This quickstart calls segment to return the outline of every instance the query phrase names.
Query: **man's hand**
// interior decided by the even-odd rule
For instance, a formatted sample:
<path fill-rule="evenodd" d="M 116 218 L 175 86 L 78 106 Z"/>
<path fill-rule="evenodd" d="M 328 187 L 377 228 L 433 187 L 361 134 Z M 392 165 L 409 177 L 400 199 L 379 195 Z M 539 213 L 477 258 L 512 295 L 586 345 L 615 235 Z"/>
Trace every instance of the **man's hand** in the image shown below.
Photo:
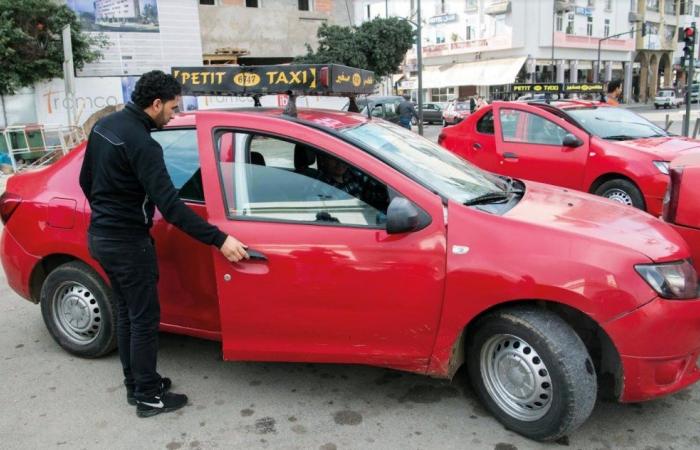
<path fill-rule="evenodd" d="M 229 235 L 220 249 L 225 258 L 232 262 L 237 262 L 243 259 L 249 259 L 249 256 L 246 251 L 247 247 L 235 238 Z"/>

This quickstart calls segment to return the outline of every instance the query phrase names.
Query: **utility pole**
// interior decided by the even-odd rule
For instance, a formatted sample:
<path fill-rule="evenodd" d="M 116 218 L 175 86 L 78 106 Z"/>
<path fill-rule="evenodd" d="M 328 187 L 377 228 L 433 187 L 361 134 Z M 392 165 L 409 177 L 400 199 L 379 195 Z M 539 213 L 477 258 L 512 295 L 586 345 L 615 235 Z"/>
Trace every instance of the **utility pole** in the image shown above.
<path fill-rule="evenodd" d="M 552 76 L 551 82 L 556 82 L 555 73 L 554 48 L 555 50 L 555 30 L 556 8 L 556 0 L 553 0 L 553 4 L 552 15 L 553 19 L 552 22 L 552 28 L 551 51 L 551 78 Z"/>
<path fill-rule="evenodd" d="M 689 127 L 691 110 L 692 90 L 694 66 L 695 41 L 696 37 L 696 23 L 692 22 L 690 27 L 686 27 L 684 30 L 684 38 L 685 46 L 683 50 L 684 52 L 684 58 L 687 57 L 688 61 L 686 93 L 685 97 L 686 107 L 686 111 L 683 122 L 682 129 L 682 134 L 687 137 L 689 134 Z"/>
<path fill-rule="evenodd" d="M 417 100 L 418 102 L 418 129 L 419 135 L 423 136 L 423 110 L 422 87 L 422 72 L 423 68 L 422 61 L 422 34 L 421 11 L 421 4 L 420 0 L 417 0 L 417 48 L 418 92 Z"/>
<path fill-rule="evenodd" d="M 71 34 L 71 29 L 69 24 L 62 29 L 62 35 L 64 56 L 63 69 L 64 73 L 65 95 L 67 106 L 66 110 L 67 112 L 68 126 L 73 125 L 73 109 L 75 105 L 74 97 L 75 89 L 75 81 L 73 60 Z"/>

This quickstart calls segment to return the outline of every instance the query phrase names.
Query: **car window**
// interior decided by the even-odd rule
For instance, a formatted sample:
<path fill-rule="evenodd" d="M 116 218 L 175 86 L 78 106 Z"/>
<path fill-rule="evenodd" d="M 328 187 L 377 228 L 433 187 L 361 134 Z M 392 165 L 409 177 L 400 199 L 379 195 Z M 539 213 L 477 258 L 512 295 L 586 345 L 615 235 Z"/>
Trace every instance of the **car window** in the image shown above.
<path fill-rule="evenodd" d="M 566 130 L 553 122 L 538 115 L 523 111 L 505 109 L 501 109 L 500 113 L 501 121 L 502 133 L 504 141 L 561 146 L 563 143 L 563 139 L 567 132 Z"/>
<path fill-rule="evenodd" d="M 478 132 L 485 134 L 494 134 L 494 130 L 493 115 L 492 111 L 487 112 L 477 123 L 476 127 Z"/>
<path fill-rule="evenodd" d="M 375 105 L 372 107 L 371 114 L 372 117 L 384 117 L 384 106 L 380 104 L 379 105 Z"/>
<path fill-rule="evenodd" d="M 236 151 L 233 163 L 220 160 L 220 169 L 229 217 L 264 220 L 272 220 L 381 228 L 385 226 L 389 197 L 389 190 L 386 185 L 346 162 L 326 152 L 299 142 L 287 141 L 278 138 L 232 132 L 223 132 L 234 136 Z M 225 142 L 220 134 L 217 143 Z"/>
<path fill-rule="evenodd" d="M 162 146 L 166 168 L 175 188 L 179 190 L 180 199 L 196 201 L 204 201 L 204 195 L 202 186 L 196 129 L 167 129 L 151 133 L 152 138 Z"/>
<path fill-rule="evenodd" d="M 399 102 L 389 102 L 384 105 L 385 111 L 385 118 L 389 119 L 394 118 L 398 115 L 398 106 Z"/>

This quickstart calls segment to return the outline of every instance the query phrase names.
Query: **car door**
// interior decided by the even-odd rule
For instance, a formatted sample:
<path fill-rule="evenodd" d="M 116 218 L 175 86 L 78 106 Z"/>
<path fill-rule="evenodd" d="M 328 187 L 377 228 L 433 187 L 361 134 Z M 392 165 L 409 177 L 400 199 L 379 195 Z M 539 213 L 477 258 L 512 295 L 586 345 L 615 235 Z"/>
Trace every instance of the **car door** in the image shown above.
<path fill-rule="evenodd" d="M 182 333 L 195 333 L 200 336 L 216 338 L 220 327 L 218 301 L 213 275 L 214 269 L 209 247 L 195 240 L 164 220 L 157 209 L 154 216 L 152 232 L 155 242 L 159 265 L 160 278 L 159 283 L 159 295 L 161 307 L 161 322 L 166 328 L 170 326 L 175 327 Z M 200 164 L 196 129 L 192 128 L 172 128 L 152 132 L 152 137 L 162 145 L 165 164 L 174 186 L 179 190 L 180 198 L 196 213 L 206 219 L 207 215 L 204 193 L 202 187 Z"/>
<path fill-rule="evenodd" d="M 278 119 L 260 120 L 260 116 L 237 118 L 235 129 L 221 116 L 198 116 L 201 141 L 208 141 L 207 168 L 204 179 L 206 194 L 219 198 L 206 204 L 212 222 L 247 245 L 253 258 L 232 264 L 216 253 L 214 261 L 219 299 L 224 358 L 229 359 L 346 362 L 364 363 L 421 371 L 426 369 L 436 331 L 443 293 L 446 239 L 441 200 L 436 196 L 358 149 L 325 133 L 291 122 L 281 124 Z M 398 195 L 404 196 L 432 217 L 431 224 L 418 232 L 388 235 L 384 225 L 388 198 Z M 347 192 L 329 185 L 325 176 L 331 158 L 345 163 L 355 180 L 364 180 L 372 189 Z M 232 134 L 236 149 L 233 163 L 215 158 L 219 141 Z"/>
<path fill-rule="evenodd" d="M 500 170 L 501 155 L 496 151 L 496 147 L 493 110 L 490 106 L 482 109 L 474 113 L 477 117 L 470 121 L 468 126 L 473 127 L 467 134 L 465 153 L 466 159 L 481 168 L 485 170 L 498 173 Z"/>
<path fill-rule="evenodd" d="M 559 117 L 534 106 L 512 102 L 495 102 L 493 106 L 497 164 L 493 171 L 513 177 L 532 180 L 581 190 L 589 149 L 589 138 L 588 134 Z M 571 134 L 580 139 L 581 145 L 574 147 L 563 146 L 564 136 Z"/>

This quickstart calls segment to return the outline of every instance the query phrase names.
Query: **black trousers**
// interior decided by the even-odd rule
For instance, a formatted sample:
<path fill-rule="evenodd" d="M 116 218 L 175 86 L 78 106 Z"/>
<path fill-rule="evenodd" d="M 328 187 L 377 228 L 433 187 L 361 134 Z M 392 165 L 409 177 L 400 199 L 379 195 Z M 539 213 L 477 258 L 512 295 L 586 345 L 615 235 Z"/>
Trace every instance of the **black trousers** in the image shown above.
<path fill-rule="evenodd" d="M 125 386 L 133 386 L 136 400 L 144 400 L 157 395 L 160 377 L 156 370 L 158 346 L 158 330 L 160 319 L 160 309 L 157 290 L 157 285 L 159 274 L 155 249 L 151 236 L 129 240 L 104 237 L 88 234 L 88 246 L 91 256 L 99 262 L 109 278 L 117 310 L 117 331 L 119 354 L 123 370 Z"/>

